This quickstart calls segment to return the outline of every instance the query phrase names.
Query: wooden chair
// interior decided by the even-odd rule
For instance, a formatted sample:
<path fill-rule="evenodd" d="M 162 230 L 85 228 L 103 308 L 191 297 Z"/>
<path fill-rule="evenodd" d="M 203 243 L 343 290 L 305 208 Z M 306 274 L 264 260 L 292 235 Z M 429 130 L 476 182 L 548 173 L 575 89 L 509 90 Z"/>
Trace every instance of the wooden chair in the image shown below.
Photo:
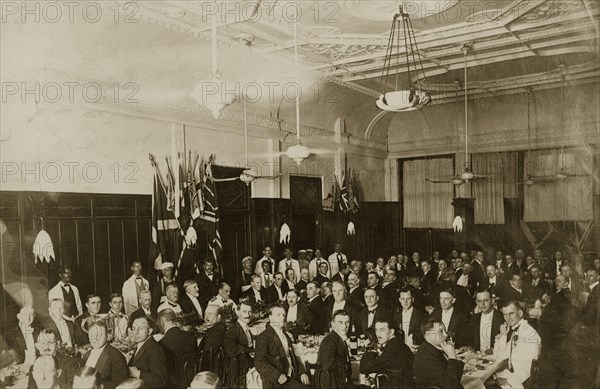
<path fill-rule="evenodd" d="M 195 376 L 200 370 L 200 359 L 198 354 L 190 354 L 190 355 L 175 359 L 175 373 L 178 378 L 177 389 L 186 389 Z"/>
<path fill-rule="evenodd" d="M 527 389 L 537 389 L 538 385 L 539 375 L 539 364 L 537 359 L 533 359 L 532 362 L 531 367 L 530 376 L 524 383 L 524 388 Z"/>
<path fill-rule="evenodd" d="M 385 369 L 384 373 L 380 373 L 376 375 L 375 379 L 375 383 L 376 389 L 403 389 L 403 381 L 404 377 L 403 370 L 399 369 Z"/>
<path fill-rule="evenodd" d="M 306 360 L 304 364 L 311 383 L 311 389 L 337 389 L 332 387 L 332 382 L 330 372 L 323 370 L 321 364 L 317 363 L 312 364 L 307 361 Z M 314 370 L 314 373 L 311 372 Z"/>

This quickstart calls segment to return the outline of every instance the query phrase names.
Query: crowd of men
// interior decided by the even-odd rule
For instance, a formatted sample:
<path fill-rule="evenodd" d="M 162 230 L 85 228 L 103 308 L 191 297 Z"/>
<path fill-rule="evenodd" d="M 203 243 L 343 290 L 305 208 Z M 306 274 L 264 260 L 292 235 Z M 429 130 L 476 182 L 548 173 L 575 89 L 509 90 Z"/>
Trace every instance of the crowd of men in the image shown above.
<path fill-rule="evenodd" d="M 31 363 L 30 388 L 94 388 L 98 386 L 77 386 L 78 379 L 92 381 L 106 389 L 135 387 L 179 389 L 194 387 L 180 370 L 189 356 L 202 355 L 200 370 L 217 372 L 227 387 L 245 387 L 247 371 L 255 366 L 265 388 L 304 388 L 309 382 L 309 373 L 292 348 L 294 340 L 286 330 L 286 323 L 294 322 L 307 334 L 326 334 L 318 353 L 318 368 L 328 372 L 331 388 L 353 388 L 347 343 L 350 335 L 372 339 L 379 346 L 361 357 L 360 372 L 364 374 L 386 374 L 397 387 L 434 386 L 459 389 L 464 365 L 457 358 L 457 349 L 467 347 L 508 360 L 508 364 L 489 385 L 518 388 L 531 387 L 533 380 L 540 387 L 592 388 L 598 367 L 599 335 L 599 258 L 585 270 L 582 257 L 564 258 L 560 251 L 547 260 L 538 249 L 528 256 L 520 249 L 513 255 L 498 251 L 494 259 L 486 259 L 483 251 L 460 253 L 455 250 L 445 259 L 436 250 L 431 258 L 421 259 L 419 253 L 363 261 L 349 260 L 337 243 L 332 254 L 324 258 L 322 250 L 300 250 L 296 260 L 290 247 L 284 250 L 284 258 L 276 262 L 268 245 L 259 260 L 243 257 L 241 271 L 231 283 L 224 282 L 212 261 L 205 261 L 193 279 L 178 280 L 172 263 L 162 263 L 159 278 L 150 282 L 142 276 L 142 262 L 131 262 L 131 274 L 120 290 L 107 297 L 111 322 L 94 320 L 101 312 L 104 298 L 93 293 L 82 299 L 76 286 L 71 283 L 72 271 L 66 267 L 60 270 L 60 282 L 48 291 L 49 306 L 47 319 L 40 321 L 31 307 L 23 307 L 17 316 L 19 325 L 3 339 L 3 347 L 16 351 L 20 362 Z M 199 344 L 195 334 L 182 330 L 181 315 L 198 315 L 206 329 Z M 259 335 L 250 327 L 253 308 L 268 306 L 268 325 Z M 130 359 L 108 342 L 109 333 L 115 341 L 127 339 L 135 345 Z M 69 355 L 60 349 L 90 344 L 92 349 L 83 356 Z M 226 305 L 237 313 L 237 320 L 226 326 L 221 316 Z M 529 317 L 530 310 L 541 309 L 541 316 Z"/>

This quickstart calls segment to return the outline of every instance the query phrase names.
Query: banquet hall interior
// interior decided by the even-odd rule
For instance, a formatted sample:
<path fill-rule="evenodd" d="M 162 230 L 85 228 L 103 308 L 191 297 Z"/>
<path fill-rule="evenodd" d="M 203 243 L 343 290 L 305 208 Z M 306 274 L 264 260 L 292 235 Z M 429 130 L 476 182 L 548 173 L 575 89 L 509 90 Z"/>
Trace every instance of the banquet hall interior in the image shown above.
<path fill-rule="evenodd" d="M 55 370 L 51 388 L 85 388 L 86 373 L 107 388 L 285 388 L 306 387 L 321 388 L 598 388 L 600 384 L 600 48 L 600 2 L 592 0 L 482 0 L 148 1 L 1 1 L 0 228 L 0 387 L 41 387 L 35 368 Z M 193 338 L 193 352 L 183 355 L 183 343 L 167 343 L 172 326 Z M 124 370 L 109 374 L 98 367 L 109 346 Z M 348 343 L 337 363 L 326 348 L 332 338 Z M 427 366 L 426 351 L 441 356 L 440 366 Z M 434 345 L 432 332 L 441 329 L 448 337 Z M 284 365 L 273 352 L 273 343 L 282 345 Z M 447 368 L 457 372 L 437 379 L 434 373 Z M 244 351 L 231 351 L 239 334 Z M 105 331 L 101 346 L 91 334 Z M 283 307 L 283 324 L 274 322 Z M 145 327 L 152 335 L 139 338 Z M 156 349 L 140 356 L 143 347 Z"/>

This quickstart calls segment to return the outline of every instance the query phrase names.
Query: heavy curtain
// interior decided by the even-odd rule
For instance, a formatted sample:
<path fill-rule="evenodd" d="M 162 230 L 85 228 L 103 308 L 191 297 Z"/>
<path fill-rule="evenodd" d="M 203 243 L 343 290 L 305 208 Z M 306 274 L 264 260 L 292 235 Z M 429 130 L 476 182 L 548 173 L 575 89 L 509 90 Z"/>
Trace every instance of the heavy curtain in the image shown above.
<path fill-rule="evenodd" d="M 537 176 L 554 176 L 563 167 L 571 176 L 563 180 L 558 179 L 546 182 L 537 182 L 534 186 L 525 187 L 525 198 L 524 221 L 529 222 L 564 221 L 581 221 L 592 220 L 593 216 L 593 182 L 591 174 L 593 165 L 592 158 L 592 150 L 588 148 L 568 148 L 562 154 L 560 149 L 542 150 L 533 151 L 525 160 L 525 175 L 530 174 Z"/>
<path fill-rule="evenodd" d="M 453 206 L 451 205 L 454 194 L 453 185 L 449 183 L 434 184 L 426 181 L 425 178 L 436 179 L 453 176 L 453 158 L 434 158 L 432 159 L 420 159 L 403 162 L 403 206 L 404 212 L 403 222 L 405 228 L 451 228 L 454 213 Z"/>
<path fill-rule="evenodd" d="M 484 180 L 478 180 L 473 183 L 473 193 L 475 198 L 474 205 L 474 214 L 475 224 L 505 224 L 504 198 L 517 198 L 517 182 L 518 162 L 516 153 L 486 153 L 472 155 L 472 167 L 475 174 L 487 176 Z"/>

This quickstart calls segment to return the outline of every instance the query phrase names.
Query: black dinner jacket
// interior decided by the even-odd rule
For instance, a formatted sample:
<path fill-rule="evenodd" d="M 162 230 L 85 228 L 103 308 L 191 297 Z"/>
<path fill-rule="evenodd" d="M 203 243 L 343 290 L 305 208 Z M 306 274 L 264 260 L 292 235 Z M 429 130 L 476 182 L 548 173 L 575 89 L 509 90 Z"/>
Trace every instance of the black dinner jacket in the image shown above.
<path fill-rule="evenodd" d="M 307 281 L 306 281 L 302 279 L 296 283 L 296 288 L 298 291 L 306 290 L 307 286 Z"/>
<path fill-rule="evenodd" d="M 253 367 L 253 361 L 250 354 L 254 349 L 248 345 L 248 341 L 245 332 L 240 324 L 237 321 L 229 326 L 225 334 L 223 341 L 223 350 L 225 355 L 231 358 L 236 357 L 240 374 L 248 370 Z"/>
<path fill-rule="evenodd" d="M 132 313 L 129 317 L 129 327 L 131 327 L 132 323 L 138 318 L 142 317 L 146 317 L 146 314 L 143 308 L 141 306 L 133 312 Z M 150 312 L 150 318 L 154 321 L 156 321 L 156 313 L 151 307 Z"/>
<path fill-rule="evenodd" d="M 354 316 L 354 323 L 356 330 L 359 335 L 367 333 L 368 327 L 368 315 L 369 311 L 367 307 Z M 389 311 L 382 306 L 378 306 L 375 311 L 374 318 L 373 322 L 371 327 L 374 327 L 375 322 L 378 320 L 389 320 L 390 318 Z"/>
<path fill-rule="evenodd" d="M 450 320 L 448 328 L 446 329 L 447 333 L 454 333 L 454 340 L 457 348 L 462 347 L 465 343 L 465 334 L 466 328 L 468 324 L 468 316 L 462 312 L 455 305 Z M 441 321 L 442 319 L 442 308 L 436 308 L 430 315 Z"/>
<path fill-rule="evenodd" d="M 358 312 L 365 308 L 366 306 L 364 299 L 364 291 L 361 286 L 356 287 L 353 291 L 348 293 L 347 302 L 352 308 L 354 311 Z"/>
<path fill-rule="evenodd" d="M 465 344 L 472 347 L 476 350 L 479 350 L 481 346 L 480 339 L 480 329 L 481 319 L 482 313 L 480 312 L 471 316 L 469 321 L 466 332 Z M 490 347 L 493 349 L 495 341 L 495 337 L 500 333 L 500 326 L 504 323 L 504 319 L 502 314 L 498 310 L 494 309 L 493 311 L 491 332 Z"/>
<path fill-rule="evenodd" d="M 324 325 L 328 326 L 331 321 L 333 312 L 333 308 L 335 301 L 333 297 L 332 298 L 324 302 L 324 308 L 325 312 L 322 313 L 323 321 Z M 355 320 L 355 317 L 357 313 L 351 305 L 346 301 L 344 306 L 344 310 L 349 314 L 351 323 Z"/>
<path fill-rule="evenodd" d="M 307 306 L 309 314 L 309 333 L 314 334 L 323 334 L 326 330 L 325 325 L 322 318 L 324 313 L 322 312 L 324 305 L 322 298 L 318 295 L 311 301 L 307 301 Z"/>
<path fill-rule="evenodd" d="M 165 366 L 168 373 L 168 387 L 171 389 L 186 388 L 188 383 L 186 382 L 181 382 L 179 375 L 182 372 L 177 370 L 177 361 L 196 354 L 197 352 L 197 342 L 196 338 L 192 333 L 184 331 L 177 327 L 171 327 L 166 333 L 159 343 L 163 350 L 165 355 Z"/>
<path fill-rule="evenodd" d="M 413 311 L 410 319 L 409 326 L 408 335 L 413 335 L 413 342 L 417 344 L 416 339 L 414 339 L 415 334 L 419 333 L 419 327 L 421 322 L 427 318 L 427 313 L 423 310 L 413 306 Z M 402 328 L 402 316 L 403 310 L 401 306 L 393 315 L 392 319 L 393 325 L 397 334 Z"/>
<path fill-rule="evenodd" d="M 313 280 L 315 282 L 316 282 L 319 287 L 325 282 L 330 282 L 330 280 L 328 277 L 324 276 L 320 273 L 317 273 L 317 274 Z"/>
<path fill-rule="evenodd" d="M 376 352 L 367 352 L 361 358 L 359 370 L 362 374 L 378 373 L 389 374 L 391 389 L 414 389 L 413 370 L 413 354 L 409 347 L 405 345 L 399 337 L 395 336 L 386 343 L 380 355 Z M 402 379 L 396 378 L 391 370 L 401 372 Z"/>
<path fill-rule="evenodd" d="M 251 286 L 251 288 L 242 294 L 242 298 L 248 298 L 250 304 L 252 304 L 252 305 L 256 303 L 256 299 L 254 290 Z M 266 302 L 269 301 L 268 297 L 267 288 L 265 288 L 261 286 L 259 293 L 261 297 L 262 301 Z"/>
<path fill-rule="evenodd" d="M 141 372 L 139 378 L 142 379 L 149 389 L 164 389 L 167 383 L 166 376 L 167 376 L 165 355 L 162 349 L 151 335 L 129 361 L 128 367 L 136 366 Z"/>
<path fill-rule="evenodd" d="M 254 364 L 263 381 L 263 389 L 278 389 L 284 387 L 277 382 L 281 374 L 287 375 L 290 366 L 288 360 L 287 355 L 279 338 L 273 327 L 269 325 L 256 339 Z M 290 357 L 294 374 L 294 378 L 299 382 L 301 374 L 305 374 L 304 365 L 298 362 L 292 346 L 292 339 L 284 332 L 289 348 L 288 352 Z"/>
<path fill-rule="evenodd" d="M 62 372 L 58 378 L 56 379 L 56 383 L 60 389 L 72 389 L 72 385 L 75 372 L 79 369 L 80 365 L 79 361 L 77 359 L 64 355 L 61 353 L 56 352 L 54 357 L 57 362 L 58 366 Z M 37 389 L 37 386 L 33 378 L 32 373 L 32 368 L 30 368 L 28 375 L 28 380 L 27 389 Z"/>
<path fill-rule="evenodd" d="M 320 386 L 324 389 L 332 389 L 343 388 L 346 382 L 351 383 L 352 369 L 346 344 L 342 339 L 335 331 L 331 331 L 328 335 L 325 336 L 319 347 L 318 354 L 317 363 L 321 365 L 321 369 L 329 372 L 331 377 L 331 386 L 328 385 Z"/>
<path fill-rule="evenodd" d="M 600 284 L 594 287 L 589 293 L 583 313 L 582 321 L 589 326 L 596 326 L 596 332 L 600 321 Z"/>
<path fill-rule="evenodd" d="M 127 362 L 123 354 L 118 350 L 109 344 L 107 344 L 100 355 L 94 368 L 100 372 L 102 379 L 103 389 L 114 389 L 123 381 L 128 377 L 128 373 Z M 90 355 L 91 351 L 89 351 L 82 357 L 82 363 L 86 362 Z"/>
<path fill-rule="evenodd" d="M 205 309 L 210 299 L 218 294 L 219 286 L 221 282 L 221 277 L 219 273 L 215 271 L 213 273 L 213 278 L 212 282 L 206 274 L 204 270 L 201 270 L 201 272 L 195 276 L 195 280 L 199 288 L 199 292 L 201 304 L 203 309 Z"/>
<path fill-rule="evenodd" d="M 442 389 L 464 389 L 460 383 L 464 367 L 464 363 L 456 359 L 446 359 L 443 352 L 425 340 L 416 352 L 413 365 L 415 378 L 422 387 L 436 386 Z"/>
<path fill-rule="evenodd" d="M 279 301 L 279 297 L 274 282 L 271 286 L 266 289 L 266 293 L 267 302 L 270 304 L 275 303 Z M 281 287 L 281 292 L 284 297 L 287 292 L 284 286 L 287 283 L 283 283 Z"/>
<path fill-rule="evenodd" d="M 182 294 L 180 294 L 179 299 L 177 302 L 180 306 L 183 312 L 183 313 L 187 314 L 194 313 L 198 313 L 190 297 L 185 292 Z M 196 298 L 201 308 L 202 308 L 202 304 L 199 297 L 197 298 Z"/>
<path fill-rule="evenodd" d="M 89 338 L 87 333 L 83 331 L 82 326 L 82 321 L 90 317 L 91 315 L 89 311 L 85 311 L 84 313 L 76 318 L 75 318 L 74 322 L 76 337 L 76 343 L 79 345 L 85 345 L 90 343 Z"/>
<path fill-rule="evenodd" d="M 303 304 L 298 304 L 297 302 L 297 316 L 296 321 L 297 325 L 302 331 L 309 325 L 310 321 L 309 313 L 307 307 Z M 286 313 L 286 319 L 289 308 L 289 305 L 286 301 L 283 305 L 284 308 Z"/>
<path fill-rule="evenodd" d="M 42 323 L 42 329 L 48 329 L 52 330 L 56 334 L 57 340 L 62 342 L 61 336 L 57 326 L 53 319 L 50 317 Z M 66 322 L 70 337 L 73 344 L 77 343 L 75 327 L 74 323 L 69 320 L 65 320 Z"/>

